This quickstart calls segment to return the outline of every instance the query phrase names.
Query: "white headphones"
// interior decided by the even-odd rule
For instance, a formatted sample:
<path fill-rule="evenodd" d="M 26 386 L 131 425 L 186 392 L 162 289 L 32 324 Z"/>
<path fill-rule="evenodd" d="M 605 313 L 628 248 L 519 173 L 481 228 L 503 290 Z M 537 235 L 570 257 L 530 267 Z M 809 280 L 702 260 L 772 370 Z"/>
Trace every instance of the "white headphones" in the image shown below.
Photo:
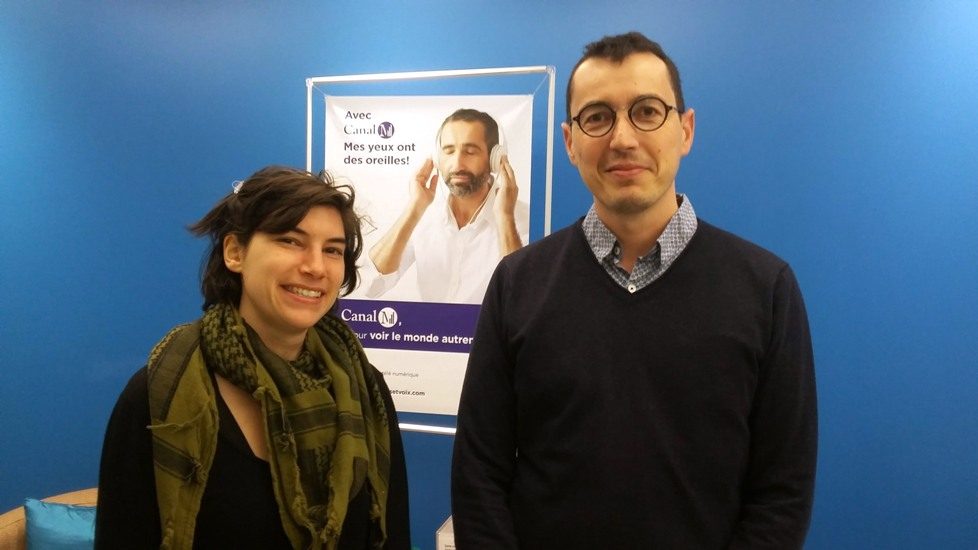
<path fill-rule="evenodd" d="M 508 152 L 504 135 L 502 128 L 497 125 L 499 142 L 491 149 L 489 157 L 490 169 L 492 173 L 498 174 L 501 170 L 501 157 L 508 154 Z"/>

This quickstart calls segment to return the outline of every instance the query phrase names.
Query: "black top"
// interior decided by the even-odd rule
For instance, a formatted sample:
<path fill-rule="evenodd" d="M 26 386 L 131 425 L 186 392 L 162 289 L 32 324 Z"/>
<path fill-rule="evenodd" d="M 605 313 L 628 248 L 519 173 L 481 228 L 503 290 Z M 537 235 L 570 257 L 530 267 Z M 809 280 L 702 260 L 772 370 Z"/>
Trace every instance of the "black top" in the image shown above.
<path fill-rule="evenodd" d="M 453 462 L 452 487 L 455 543 L 460 550 L 520 548 L 546 549 L 641 548 L 670 549 L 771 548 L 782 550 L 801 547 L 807 530 L 813 497 L 817 434 L 816 399 L 812 351 L 806 312 L 790 266 L 768 252 L 702 221 L 682 256 L 657 281 L 632 294 L 612 280 L 591 253 L 579 223 L 511 254 L 500 262 L 484 300 L 462 390 Z"/>
<path fill-rule="evenodd" d="M 100 467 L 98 509 L 96 517 L 96 548 L 108 550 L 158 548 L 161 540 L 160 524 L 154 476 L 148 399 L 147 370 L 143 367 L 132 377 L 115 406 L 106 432 Z M 276 549 L 292 548 L 282 526 L 274 493 L 269 463 L 253 454 L 240 428 L 215 386 L 219 418 L 218 442 L 199 510 L 194 535 L 194 548 Z M 387 509 L 388 550 L 410 549 L 407 482 L 403 450 L 395 410 L 383 378 L 377 373 L 390 423 L 391 458 L 390 487 Z M 338 547 L 345 550 L 361 550 L 369 547 L 370 522 L 369 517 L 370 504 L 369 485 L 365 486 L 350 503 Z"/>

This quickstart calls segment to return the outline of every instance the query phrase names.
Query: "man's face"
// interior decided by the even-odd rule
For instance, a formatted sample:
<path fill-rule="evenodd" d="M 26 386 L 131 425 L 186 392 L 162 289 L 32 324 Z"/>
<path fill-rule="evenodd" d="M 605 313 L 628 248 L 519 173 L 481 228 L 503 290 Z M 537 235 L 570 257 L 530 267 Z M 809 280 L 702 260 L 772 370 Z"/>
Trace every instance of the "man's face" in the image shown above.
<path fill-rule="evenodd" d="M 648 213 L 670 216 L 675 208 L 675 179 L 682 157 L 688 153 L 692 145 L 695 119 L 692 109 L 681 115 L 670 110 L 662 127 L 650 132 L 639 131 L 629 122 L 628 109 L 638 97 L 651 95 L 659 97 L 669 105 L 676 105 L 676 100 L 665 63 L 651 53 L 634 53 L 618 63 L 607 59 L 591 58 L 581 63 L 573 78 L 570 112 L 575 116 L 586 106 L 596 103 L 604 103 L 618 111 L 615 125 L 609 133 L 600 137 L 590 137 L 582 131 L 576 122 L 562 124 L 565 146 L 571 163 L 577 167 L 583 180 L 593 195 L 598 213 L 602 219 Z"/>
<path fill-rule="evenodd" d="M 439 171 L 452 195 L 458 197 L 465 197 L 471 195 L 484 188 L 490 180 L 488 149 L 486 143 L 484 125 L 480 122 L 450 121 L 443 127 L 440 138 L 440 149 L 438 153 L 438 163 Z"/>

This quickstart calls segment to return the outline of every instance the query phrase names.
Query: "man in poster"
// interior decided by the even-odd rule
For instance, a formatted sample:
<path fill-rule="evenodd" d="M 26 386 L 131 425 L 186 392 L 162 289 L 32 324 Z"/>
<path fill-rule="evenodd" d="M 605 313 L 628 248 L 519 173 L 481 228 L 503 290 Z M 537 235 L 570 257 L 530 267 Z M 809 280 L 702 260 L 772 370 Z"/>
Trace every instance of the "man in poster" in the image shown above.
<path fill-rule="evenodd" d="M 369 256 L 379 274 L 366 290 L 367 298 L 378 298 L 394 288 L 413 264 L 417 271 L 417 297 L 423 301 L 480 304 L 498 259 L 522 247 L 528 216 L 524 203 L 517 203 L 518 189 L 513 169 L 507 158 L 503 136 L 496 121 L 485 112 L 464 108 L 457 110 L 446 118 L 439 129 L 433 158 L 427 159 L 410 182 L 409 200 L 401 214 L 384 236 L 369 250 Z M 439 193 L 439 180 L 443 181 L 446 193 Z"/>

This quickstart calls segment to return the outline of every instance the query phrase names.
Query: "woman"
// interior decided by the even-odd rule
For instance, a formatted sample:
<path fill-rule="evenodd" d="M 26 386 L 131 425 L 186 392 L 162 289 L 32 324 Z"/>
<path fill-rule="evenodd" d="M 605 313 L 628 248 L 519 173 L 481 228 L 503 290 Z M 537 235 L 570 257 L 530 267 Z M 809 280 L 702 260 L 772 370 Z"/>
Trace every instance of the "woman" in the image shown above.
<path fill-rule="evenodd" d="M 324 548 L 329 549 L 410 548 L 405 465 L 395 411 L 382 375 L 369 364 L 353 332 L 331 312 L 341 290 L 348 294 L 357 284 L 356 262 L 363 248 L 359 220 L 353 209 L 354 191 L 335 184 L 330 176 L 271 166 L 253 174 L 189 229 L 198 236 L 209 235 L 211 243 L 202 275 L 205 314 L 199 321 L 172 329 L 152 350 L 147 366 L 134 375 L 117 402 L 108 426 L 101 460 L 96 535 L 96 548 Z"/>

